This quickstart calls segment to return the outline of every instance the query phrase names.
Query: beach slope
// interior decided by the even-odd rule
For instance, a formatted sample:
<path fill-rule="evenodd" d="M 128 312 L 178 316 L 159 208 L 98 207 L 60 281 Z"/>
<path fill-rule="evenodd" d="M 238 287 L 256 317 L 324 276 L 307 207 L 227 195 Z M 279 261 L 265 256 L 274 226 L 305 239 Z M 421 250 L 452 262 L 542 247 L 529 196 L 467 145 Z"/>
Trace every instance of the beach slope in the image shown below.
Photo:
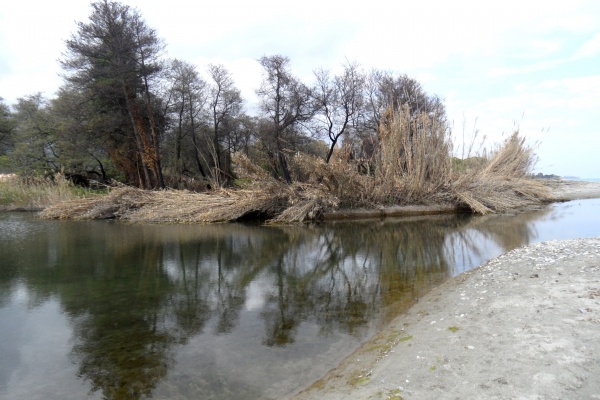
<path fill-rule="evenodd" d="M 322 379 L 293 398 L 300 399 L 600 399 L 600 269 L 600 238 L 541 243 L 519 248 L 490 261 L 482 266 L 447 281 L 427 294 L 405 314 L 398 317 L 381 332 Z"/>

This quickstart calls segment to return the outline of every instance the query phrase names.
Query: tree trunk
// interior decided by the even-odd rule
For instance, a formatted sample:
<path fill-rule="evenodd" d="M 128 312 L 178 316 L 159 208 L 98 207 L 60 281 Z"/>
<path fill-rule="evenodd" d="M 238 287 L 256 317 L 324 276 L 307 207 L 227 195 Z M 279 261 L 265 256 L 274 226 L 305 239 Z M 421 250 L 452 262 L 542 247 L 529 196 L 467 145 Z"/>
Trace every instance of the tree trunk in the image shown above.
<path fill-rule="evenodd" d="M 153 169 L 157 179 L 157 184 L 162 190 L 165 186 L 160 157 L 160 153 L 158 137 L 155 127 L 155 122 L 152 110 L 151 111 L 150 106 L 148 106 L 148 111 L 150 123 L 151 138 L 153 143 L 153 152 L 151 156 L 153 160 Z"/>
<path fill-rule="evenodd" d="M 202 176 L 202 177 L 206 178 L 207 177 L 206 173 L 203 168 L 200 155 L 200 151 L 197 143 L 197 139 L 194 132 L 192 132 L 192 140 L 195 149 L 194 154 L 198 169 L 198 170 Z"/>
<path fill-rule="evenodd" d="M 277 155 L 282 174 L 287 184 L 291 184 L 292 182 L 291 176 L 289 170 L 287 163 L 287 161 L 281 145 L 281 141 L 279 136 L 278 134 L 277 141 Z"/>
<path fill-rule="evenodd" d="M 151 155 L 152 161 L 152 165 L 157 181 L 159 188 L 163 189 L 165 186 L 160 157 L 160 151 L 159 144 L 158 135 L 156 131 L 156 125 L 154 117 L 154 113 L 152 109 L 151 105 L 148 82 L 146 76 L 144 76 L 145 91 L 146 101 L 146 105 L 150 126 L 150 135 L 153 146 L 153 152 Z"/>
<path fill-rule="evenodd" d="M 183 102 L 179 114 L 179 119 L 177 133 L 175 150 L 176 154 L 176 160 L 175 162 L 178 176 L 177 179 L 178 182 L 181 182 L 183 174 L 183 165 L 181 157 L 181 153 L 183 130 L 182 122 L 183 120 L 184 104 Z"/>
<path fill-rule="evenodd" d="M 213 138 L 213 147 L 214 155 L 213 155 L 215 166 L 214 164 L 215 172 L 214 176 L 217 184 L 221 187 L 222 179 L 222 172 L 221 167 L 220 150 L 218 125 L 215 125 L 214 133 Z"/>
<path fill-rule="evenodd" d="M 126 84 L 123 88 L 126 101 L 127 109 L 132 125 L 136 146 L 138 151 L 138 155 L 141 160 L 141 166 L 145 183 L 139 178 L 139 186 L 149 190 L 152 184 L 147 164 L 149 160 L 146 151 L 148 147 L 147 140 L 145 136 L 145 132 L 137 106 L 135 103 L 135 96 L 131 94 Z"/>
<path fill-rule="evenodd" d="M 328 164 L 333 153 L 335 146 L 337 142 L 337 138 L 333 140 L 332 141 L 330 147 L 325 159 L 326 164 Z"/>

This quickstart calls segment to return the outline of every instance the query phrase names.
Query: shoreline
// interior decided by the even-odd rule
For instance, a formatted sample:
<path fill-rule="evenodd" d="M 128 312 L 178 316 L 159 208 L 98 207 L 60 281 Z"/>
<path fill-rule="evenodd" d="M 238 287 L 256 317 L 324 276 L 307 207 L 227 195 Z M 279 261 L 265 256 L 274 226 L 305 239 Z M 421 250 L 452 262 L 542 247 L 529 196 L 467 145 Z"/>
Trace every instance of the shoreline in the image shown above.
<path fill-rule="evenodd" d="M 398 316 L 337 366 L 307 388 L 290 395 L 292 400 L 329 399 L 451 399 L 510 398 L 533 399 L 600 399 L 600 334 L 600 237 L 587 239 L 543 242 L 515 249 L 458 276 L 451 278 L 429 292 L 406 312 Z M 600 198 L 600 182 L 560 181 L 551 183 L 557 201 Z"/>
<path fill-rule="evenodd" d="M 381 331 L 322 378 L 291 398 L 297 400 L 320 399 L 454 399 L 507 398 L 600 399 L 600 324 L 600 237 L 590 239 L 579 239 L 539 243 L 516 249 L 498 257 L 477 268 L 450 279 L 428 293 L 405 313 L 397 317 Z"/>
<path fill-rule="evenodd" d="M 370 209 L 342 209 L 323 214 L 323 221 L 329 221 L 367 219 L 393 217 L 404 217 L 422 215 L 453 214 L 457 214 L 466 211 L 456 204 L 439 204 L 437 205 L 415 205 L 401 206 L 381 207 Z M 549 180 L 543 183 L 548 186 L 556 199 L 552 202 L 560 202 L 581 199 L 596 198 L 600 198 L 600 182 L 563 180 Z M 544 207 L 546 204 L 525 206 L 525 208 L 538 207 Z"/>
<path fill-rule="evenodd" d="M 444 214 L 477 213 L 477 211 L 456 202 L 443 204 L 390 206 L 381 205 L 370 208 L 338 209 L 327 211 L 318 197 L 307 202 L 303 201 L 277 214 L 271 207 L 275 207 L 269 195 L 245 190 L 231 191 L 222 191 L 218 193 L 201 193 L 169 190 L 163 191 L 145 191 L 140 189 L 123 186 L 104 196 L 89 196 L 56 201 L 44 207 L 38 198 L 33 204 L 12 204 L 0 205 L 0 211 L 37 211 L 41 218 L 54 219 L 114 219 L 132 222 L 167 223 L 220 223 L 265 218 L 267 222 L 277 223 L 320 222 L 352 220 L 379 219 L 390 217 L 403 217 Z M 497 211 L 497 213 L 512 212 L 543 207 L 550 203 L 587 198 L 600 197 L 600 182 L 579 181 L 547 180 L 542 182 L 546 192 L 551 192 L 544 199 L 516 201 L 511 209 Z M 45 194 L 50 197 L 60 196 L 56 193 Z M 297 208 L 298 213 L 290 212 L 293 207 Z M 271 219 L 266 218 L 270 212 L 274 214 Z M 521 195 L 525 200 L 528 195 Z"/>

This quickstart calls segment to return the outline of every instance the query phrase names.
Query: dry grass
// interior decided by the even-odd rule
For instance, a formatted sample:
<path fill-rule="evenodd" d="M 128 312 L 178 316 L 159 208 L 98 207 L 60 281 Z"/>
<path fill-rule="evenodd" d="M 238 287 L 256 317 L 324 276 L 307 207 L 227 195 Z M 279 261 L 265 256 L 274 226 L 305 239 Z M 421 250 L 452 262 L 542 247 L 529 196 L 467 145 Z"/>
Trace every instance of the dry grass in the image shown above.
<path fill-rule="evenodd" d="M 233 191 L 221 190 L 210 193 L 199 193 L 177 190 L 150 191 L 129 187 L 119 187 L 111 190 L 108 195 L 97 198 L 91 198 L 62 202 L 46 209 L 39 215 L 44 218 L 63 219 L 118 219 L 134 221 L 163 222 L 220 222 L 236 220 L 250 213 L 259 213 L 270 215 L 277 213 L 284 206 L 279 204 L 274 196 L 247 190 L 237 190 Z"/>
<path fill-rule="evenodd" d="M 375 183 L 371 176 L 358 173 L 355 165 L 334 156 L 327 165 L 323 159 L 304 154 L 296 154 L 290 161 L 289 165 L 293 176 L 296 181 L 302 182 L 313 191 L 312 196 L 318 195 L 322 199 L 331 207 L 336 208 L 341 207 L 345 208 L 368 207 L 374 206 L 372 194 Z"/>
<path fill-rule="evenodd" d="M 422 114 L 412 117 L 407 105 L 397 110 L 388 109 L 385 114 L 379 130 L 380 142 L 380 155 L 375 175 L 374 201 L 378 203 L 405 204 L 428 204 L 441 201 L 440 195 L 446 191 L 451 175 L 451 141 L 446 124 L 433 116 Z"/>
<path fill-rule="evenodd" d="M 72 185 L 61 175 L 57 175 L 54 180 L 38 178 L 20 178 L 15 175 L 5 176 L 0 181 L 0 209 L 5 210 L 33 211 L 40 210 L 53 204 L 71 200 L 78 198 L 79 195 L 74 189 Z"/>
<path fill-rule="evenodd" d="M 535 161 L 535 156 L 532 148 L 525 145 L 525 140 L 516 131 L 505 141 L 503 145 L 496 149 L 479 168 L 474 168 L 459 175 L 452 181 L 451 192 L 458 202 L 464 204 L 477 213 L 484 214 L 492 212 L 501 212 L 534 204 L 549 202 L 555 200 L 548 187 L 541 182 L 531 178 L 529 173 Z"/>
<path fill-rule="evenodd" d="M 243 155 L 234 155 L 234 164 L 241 188 L 229 190 L 221 189 L 208 193 L 198 193 L 178 190 L 146 191 L 129 187 L 114 188 L 107 196 L 63 201 L 44 210 L 41 215 L 47 218 L 92 219 L 115 218 L 133 221 L 172 222 L 217 222 L 234 221 L 249 216 L 287 223 L 318 219 L 321 214 L 341 208 L 370 208 L 389 205 L 459 204 L 481 214 L 503 211 L 554 200 L 546 186 L 530 178 L 529 172 L 535 160 L 533 150 L 525 145 L 524 139 L 515 133 L 487 157 L 477 157 L 477 161 L 468 165 L 453 162 L 451 151 L 452 145 L 446 124 L 428 115 L 411 116 L 407 107 L 396 111 L 388 110 L 380 128 L 380 150 L 373 163 L 373 173 L 361 173 L 354 162 L 334 157 L 328 165 L 321 159 L 299 153 L 289 159 L 290 170 L 296 183 L 287 185 L 275 179 Z"/>
<path fill-rule="evenodd" d="M 54 219 L 118 219 L 132 221 L 193 223 L 192 222 L 210 223 L 234 221 L 248 217 L 268 219 L 272 222 L 299 222 L 316 219 L 323 212 L 337 206 L 335 197 L 330 194 L 322 187 L 298 183 L 288 186 L 272 178 L 259 168 L 255 167 L 243 155 L 237 155 L 236 160 L 242 180 L 248 182 L 245 187 L 232 190 L 220 189 L 207 193 L 199 193 L 181 190 L 150 191 L 124 186 L 112 189 L 107 195 L 66 201 L 50 206 L 40 213 L 40 217 Z"/>

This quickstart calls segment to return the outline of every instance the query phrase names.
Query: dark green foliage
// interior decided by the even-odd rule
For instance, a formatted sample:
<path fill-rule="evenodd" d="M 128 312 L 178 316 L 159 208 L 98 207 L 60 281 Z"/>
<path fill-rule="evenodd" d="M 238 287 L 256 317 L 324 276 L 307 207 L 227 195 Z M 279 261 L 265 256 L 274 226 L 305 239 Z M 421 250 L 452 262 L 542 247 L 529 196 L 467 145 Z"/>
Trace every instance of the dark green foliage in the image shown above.
<path fill-rule="evenodd" d="M 86 94 L 98 114 L 108 115 L 109 124 L 103 124 L 107 129 L 102 132 L 107 145 L 107 151 L 117 168 L 123 172 L 128 182 L 146 188 L 164 186 L 160 159 L 159 144 L 161 132 L 157 117 L 160 102 L 151 91 L 151 84 L 162 67 L 160 57 L 163 46 L 155 31 L 147 26 L 138 11 L 120 3 L 103 0 L 91 4 L 93 10 L 88 23 L 78 22 L 78 32 L 66 41 L 67 53 L 62 62 L 68 82 Z"/>
<path fill-rule="evenodd" d="M 0 97 L 0 156 L 5 155 L 12 147 L 14 145 L 13 140 L 14 122 L 12 114 L 8 106 L 4 102 L 3 98 Z"/>

